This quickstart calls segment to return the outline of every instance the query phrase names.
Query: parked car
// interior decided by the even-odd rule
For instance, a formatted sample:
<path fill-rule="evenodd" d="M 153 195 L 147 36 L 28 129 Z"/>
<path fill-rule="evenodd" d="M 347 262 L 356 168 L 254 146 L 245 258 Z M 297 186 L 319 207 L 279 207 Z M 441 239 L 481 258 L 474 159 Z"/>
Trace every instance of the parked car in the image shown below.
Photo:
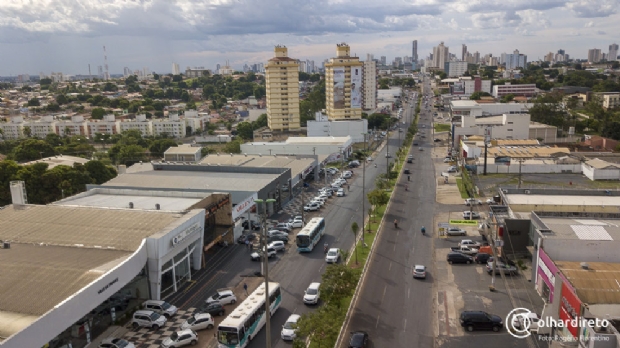
<path fill-rule="evenodd" d="M 482 201 L 478 199 L 473 198 L 469 198 L 465 200 L 465 204 L 466 206 L 477 205 L 482 205 Z"/>
<path fill-rule="evenodd" d="M 337 248 L 330 248 L 327 253 L 325 259 L 326 262 L 329 263 L 338 263 L 340 259 L 340 250 Z"/>
<path fill-rule="evenodd" d="M 416 141 L 414 141 L 412 145 L 414 146 L 418 146 L 419 143 Z"/>
<path fill-rule="evenodd" d="M 152 300 L 147 300 L 142 305 L 144 309 L 153 311 L 160 314 L 165 316 L 167 318 L 174 316 L 178 311 L 177 307 L 170 304 L 164 301 Z"/>
<path fill-rule="evenodd" d="M 495 268 L 495 274 L 501 274 L 502 272 L 506 275 L 512 275 L 510 276 L 517 274 L 518 272 L 517 268 L 514 266 L 507 265 L 500 262 L 498 262 Z M 493 272 L 493 268 L 494 262 L 492 261 L 488 261 L 487 263 L 486 270 L 488 274 L 492 274 Z"/>
<path fill-rule="evenodd" d="M 418 148 L 419 151 L 423 151 L 423 148 L 421 147 Z"/>
<path fill-rule="evenodd" d="M 493 258 L 492 257 L 490 254 L 486 253 L 481 253 L 479 252 L 474 258 L 475 262 L 479 264 L 485 264 L 488 262 L 489 258 Z"/>
<path fill-rule="evenodd" d="M 433 138 L 435 139 L 432 141 L 437 142 L 441 142 L 441 139 L 437 138 Z"/>
<path fill-rule="evenodd" d="M 452 251 L 447 254 L 447 261 L 449 264 L 460 263 L 464 263 L 469 264 L 473 262 L 473 258 L 472 257 L 459 252 L 456 252 Z"/>
<path fill-rule="evenodd" d="M 275 229 L 288 232 L 289 234 L 292 230 L 292 225 L 287 222 L 280 222 L 282 223 L 278 223 L 275 227 Z"/>
<path fill-rule="evenodd" d="M 251 220 L 246 220 L 242 222 L 242 227 L 247 230 L 247 229 L 256 230 L 260 230 L 260 225 L 258 222 Z"/>
<path fill-rule="evenodd" d="M 450 227 L 446 229 L 446 235 L 451 236 L 464 236 L 466 235 L 466 231 L 462 229 L 455 227 Z"/>
<path fill-rule="evenodd" d="M 135 348 L 135 345 L 132 343 L 120 338 L 107 338 L 102 340 L 100 346 L 99 344 L 99 348 Z"/>
<path fill-rule="evenodd" d="M 496 332 L 500 330 L 503 326 L 502 318 L 496 315 L 489 314 L 485 312 L 481 311 L 463 311 L 460 316 L 460 320 L 461 326 L 465 328 L 467 331 L 471 332 L 475 330 L 492 330 Z"/>
<path fill-rule="evenodd" d="M 498 202 L 497 202 L 492 198 L 490 198 L 486 200 L 486 204 L 491 205 L 498 204 Z"/>
<path fill-rule="evenodd" d="M 317 282 L 311 283 L 304 293 L 303 302 L 306 304 L 318 304 L 320 296 L 320 286 L 321 284 Z"/>
<path fill-rule="evenodd" d="M 458 168 L 455 166 L 451 166 L 445 171 L 448 173 L 456 173 L 458 172 Z"/>
<path fill-rule="evenodd" d="M 347 179 L 351 178 L 353 174 L 351 173 L 353 172 L 347 171 L 343 173 L 341 177 L 345 179 Z"/>
<path fill-rule="evenodd" d="M 478 219 L 480 218 L 480 214 L 476 212 L 466 211 L 464 211 L 463 214 L 463 219 L 467 220 Z"/>
<path fill-rule="evenodd" d="M 193 315 L 188 319 L 181 325 L 181 330 L 191 329 L 191 330 L 195 331 L 207 329 L 212 329 L 215 324 L 213 319 L 211 315 L 207 313 L 198 313 Z"/>
<path fill-rule="evenodd" d="M 413 271 L 413 278 L 418 278 L 425 279 L 426 277 L 426 267 L 423 265 L 415 265 Z"/>
<path fill-rule="evenodd" d="M 464 239 L 459 242 L 459 246 L 466 246 L 470 247 L 479 248 L 481 245 L 481 243 L 468 239 Z"/>
<path fill-rule="evenodd" d="M 287 341 L 291 341 L 295 339 L 296 337 L 296 330 L 295 326 L 299 320 L 300 319 L 300 315 L 295 314 L 291 314 L 287 320 L 286 321 L 282 328 L 281 335 L 282 340 Z"/>
<path fill-rule="evenodd" d="M 455 252 L 459 252 L 465 254 L 473 256 L 477 254 L 478 253 L 478 249 L 476 248 L 465 246 L 459 246 L 455 247 L 451 247 L 451 250 Z"/>
<path fill-rule="evenodd" d="M 351 335 L 349 344 L 349 348 L 364 348 L 368 347 L 369 341 L 369 336 L 367 332 L 363 331 L 357 331 L 355 332 L 351 332 Z"/>
<path fill-rule="evenodd" d="M 270 230 L 272 231 L 268 231 L 267 234 L 268 237 L 278 236 L 283 237 L 288 239 L 289 237 L 287 233 L 282 231 L 276 230 Z"/>
<path fill-rule="evenodd" d="M 511 266 L 516 266 L 516 265 L 512 260 L 508 260 L 505 258 L 500 256 L 499 258 L 498 256 L 498 263 L 505 264 L 507 264 Z M 492 256 L 490 260 L 489 258 L 489 261 L 494 261 L 494 259 Z"/>
<path fill-rule="evenodd" d="M 289 240 L 289 236 L 273 235 L 267 238 L 267 242 L 270 243 L 279 241 L 285 243 L 283 244 L 288 244 Z"/>
<path fill-rule="evenodd" d="M 311 203 L 313 202 L 309 203 L 305 206 L 303 207 L 304 211 L 317 211 L 321 208 L 320 207 L 318 203 Z"/>
<path fill-rule="evenodd" d="M 132 319 L 132 326 L 135 330 L 140 327 L 148 327 L 156 330 L 164 326 L 167 321 L 166 317 L 155 312 L 150 310 L 139 310 L 134 313 Z"/>
<path fill-rule="evenodd" d="M 262 257 L 263 252 L 261 251 L 259 252 L 254 252 L 250 255 L 252 261 L 259 261 L 263 258 Z M 277 251 L 276 250 L 272 248 L 268 248 L 267 251 L 267 257 L 270 258 L 276 257 L 277 253 Z"/>
<path fill-rule="evenodd" d="M 343 188 L 339 188 L 341 189 L 338 189 L 337 194 L 335 194 L 339 197 L 341 197 L 345 196 L 345 192 Z"/>
<path fill-rule="evenodd" d="M 413 158 L 408 158 L 407 161 L 407 163 L 413 163 Z"/>
<path fill-rule="evenodd" d="M 221 304 L 224 305 L 229 304 L 233 304 L 235 303 L 237 299 L 235 295 L 232 290 L 224 288 L 222 289 L 218 289 L 215 294 L 214 294 L 205 301 L 207 304 L 216 302 Z"/>
<path fill-rule="evenodd" d="M 405 169 L 403 173 L 406 174 L 411 174 L 411 171 L 409 169 Z"/>
<path fill-rule="evenodd" d="M 314 197 L 310 203 L 315 203 L 319 205 L 319 207 L 323 207 L 325 205 L 326 199 L 320 198 L 317 196 L 318 197 Z M 284 232 L 286 232 L 285 230 Z"/>
<path fill-rule="evenodd" d="M 444 158 L 443 163 L 449 163 L 454 161 L 455 160 L 449 157 L 445 157 L 447 158 Z"/>
<path fill-rule="evenodd" d="M 285 250 L 285 243 L 282 241 L 273 241 L 268 244 L 268 248 L 272 248 L 276 250 L 277 251 L 281 251 Z"/>
<path fill-rule="evenodd" d="M 195 345 L 198 341 L 198 337 L 196 333 L 190 329 L 185 329 L 187 330 L 182 330 L 174 332 L 168 338 L 164 339 L 161 345 L 164 348 L 170 348 L 175 347 L 173 348 L 182 347 L 188 345 Z"/>
<path fill-rule="evenodd" d="M 213 316 L 224 316 L 225 312 L 225 308 L 219 303 L 211 303 L 207 304 L 205 301 L 194 313 L 207 313 Z"/>
<path fill-rule="evenodd" d="M 293 228 L 301 228 L 305 225 L 304 224 L 302 216 L 295 216 L 290 222 Z"/>
<path fill-rule="evenodd" d="M 538 323 L 541 319 L 539 315 L 532 312 L 517 316 L 514 316 L 512 320 L 512 325 L 515 329 L 519 330 L 523 330 L 527 326 L 524 322 L 527 318 L 529 325 L 528 330 L 532 333 L 537 333 L 539 328 Z"/>

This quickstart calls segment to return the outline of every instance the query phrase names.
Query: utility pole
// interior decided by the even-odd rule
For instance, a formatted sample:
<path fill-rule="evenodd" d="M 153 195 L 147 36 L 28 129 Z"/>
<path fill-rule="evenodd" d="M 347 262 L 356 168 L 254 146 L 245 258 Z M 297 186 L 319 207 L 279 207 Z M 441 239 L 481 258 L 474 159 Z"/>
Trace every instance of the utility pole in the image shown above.
<path fill-rule="evenodd" d="M 521 168 L 522 170 L 522 164 L 524 161 L 523 157 L 522 159 L 521 157 L 519 160 L 518 158 L 519 165 L 518 182 L 518 189 L 522 188 L 521 187 L 522 181 L 522 173 Z"/>
<path fill-rule="evenodd" d="M 389 150 L 389 131 L 390 129 L 391 115 L 388 120 L 388 126 L 386 134 L 386 176 L 386 180 L 389 181 L 389 155 L 390 157 Z"/>
<path fill-rule="evenodd" d="M 365 192 L 365 165 L 366 161 L 366 157 L 363 162 L 362 193 L 362 226 L 361 230 L 362 240 L 362 247 L 364 244 L 364 236 L 365 216 L 365 199 L 366 201 Z M 366 151 L 366 139 L 367 133 L 361 133 L 364 137 L 364 151 Z"/>
<path fill-rule="evenodd" d="M 261 227 L 262 229 L 262 240 L 261 247 L 263 253 L 259 252 L 259 257 L 262 257 L 261 264 L 262 264 L 264 280 L 265 290 L 265 302 L 266 324 L 266 347 L 272 347 L 271 342 L 271 326 L 270 319 L 271 315 L 269 294 L 269 290 L 268 261 L 267 238 L 267 228 L 266 223 L 267 213 L 267 209 L 266 207 L 267 203 L 274 203 L 277 201 L 274 199 L 268 199 L 264 200 L 260 199 L 256 199 L 255 202 L 263 205 L 263 214 Z"/>

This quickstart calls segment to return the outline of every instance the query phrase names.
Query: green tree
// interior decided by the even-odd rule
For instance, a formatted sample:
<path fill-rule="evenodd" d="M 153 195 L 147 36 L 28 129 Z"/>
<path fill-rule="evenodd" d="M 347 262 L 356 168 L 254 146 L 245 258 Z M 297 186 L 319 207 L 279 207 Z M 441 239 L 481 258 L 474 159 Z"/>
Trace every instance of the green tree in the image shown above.
<path fill-rule="evenodd" d="M 179 82 L 183 80 L 182 76 L 180 75 L 173 75 L 172 77 L 172 81 L 175 82 Z"/>
<path fill-rule="evenodd" d="M 240 139 L 236 139 L 230 142 L 225 145 L 223 151 L 226 153 L 231 153 L 236 154 L 241 153 L 241 149 L 240 146 L 242 142 Z"/>
<path fill-rule="evenodd" d="M 359 228 L 357 222 L 353 222 L 351 226 L 352 233 L 354 234 L 354 246 L 358 245 L 357 244 L 357 235 Z M 355 260 L 356 266 L 358 263 L 358 258 L 357 247 L 355 247 Z"/>
<path fill-rule="evenodd" d="M 388 203 L 389 199 L 389 197 L 387 193 L 383 190 L 379 189 L 375 189 L 367 194 L 367 197 L 370 203 L 371 204 L 376 207 L 384 205 Z"/>
<path fill-rule="evenodd" d="M 66 95 L 64 94 L 60 94 L 56 97 L 56 101 L 58 105 L 63 105 L 68 103 L 69 101 Z"/>
<path fill-rule="evenodd" d="M 268 114 L 264 113 L 260 115 L 255 122 L 255 129 L 261 128 L 263 127 L 267 127 L 268 124 L 267 115 Z"/>
<path fill-rule="evenodd" d="M 52 103 L 54 102 L 50 103 L 46 106 L 46 110 L 50 112 L 56 112 L 60 111 L 61 108 L 60 107 L 57 103 Z"/>
<path fill-rule="evenodd" d="M 118 86 L 114 83 L 110 82 L 106 82 L 103 88 L 103 91 L 106 92 L 113 92 L 118 91 Z"/>
<path fill-rule="evenodd" d="M 91 110 L 91 118 L 94 119 L 102 119 L 106 112 L 105 111 L 103 108 L 98 107 Z"/>
<path fill-rule="evenodd" d="M 334 306 L 340 309 L 344 299 L 352 295 L 357 285 L 359 279 L 357 271 L 349 267 L 344 263 L 334 264 L 328 266 L 322 276 L 322 282 L 320 287 L 322 300 L 323 300 L 330 306 Z"/>
<path fill-rule="evenodd" d="M 322 306 L 313 312 L 303 314 L 297 324 L 297 337 L 295 340 L 294 347 L 305 347 L 305 345 L 301 345 L 305 338 L 311 337 L 313 343 L 317 344 L 318 348 L 333 347 L 336 341 L 340 331 L 344 317 L 344 313 L 335 306 Z"/>
<path fill-rule="evenodd" d="M 55 152 L 53 147 L 45 141 L 38 139 L 26 139 L 16 146 L 11 154 L 11 158 L 12 158 L 19 162 L 27 161 L 31 161 L 45 157 L 49 157 L 55 155 Z"/>
<path fill-rule="evenodd" d="M 509 103 L 509 102 L 514 100 L 514 94 L 509 94 L 502 96 L 500 100 L 501 103 Z"/>
<path fill-rule="evenodd" d="M 40 106 L 40 102 L 38 98 L 33 98 L 29 100 L 27 105 L 30 106 Z"/>
<path fill-rule="evenodd" d="M 160 158 L 163 157 L 165 151 L 169 149 L 171 147 L 177 147 L 178 145 L 174 140 L 170 139 L 160 139 L 153 141 L 149 148 L 152 157 L 156 157 Z"/>
<path fill-rule="evenodd" d="M 248 122 L 240 122 L 237 126 L 237 136 L 238 136 L 246 140 L 250 140 L 253 139 L 253 127 L 252 123 Z"/>
<path fill-rule="evenodd" d="M 308 81 L 310 78 L 310 74 L 303 72 L 300 71 L 299 74 L 299 81 Z"/>
<path fill-rule="evenodd" d="M 112 179 L 117 176 L 117 172 L 114 167 L 105 165 L 103 162 L 96 160 L 91 160 L 83 165 L 88 172 L 90 177 L 93 179 L 94 183 L 99 185 L 104 183 Z"/>
<path fill-rule="evenodd" d="M 24 135 L 25 137 L 30 138 L 32 135 L 32 131 L 30 126 L 24 126 L 24 131 L 23 129 Z"/>
<path fill-rule="evenodd" d="M 51 85 L 52 83 L 52 79 L 50 78 L 43 78 L 42 80 L 41 78 L 39 82 L 41 86 L 46 85 Z"/>
<path fill-rule="evenodd" d="M 471 97 L 470 95 L 470 100 L 480 100 L 481 98 L 482 97 L 486 96 L 490 96 L 492 95 L 486 92 L 477 91 L 477 92 L 472 93 Z"/>
<path fill-rule="evenodd" d="M 15 161 L 9 160 L 0 161 L 0 206 L 4 206 L 10 204 L 12 200 L 10 190 L 10 181 L 15 180 L 15 176 L 18 171 L 20 167 Z"/>

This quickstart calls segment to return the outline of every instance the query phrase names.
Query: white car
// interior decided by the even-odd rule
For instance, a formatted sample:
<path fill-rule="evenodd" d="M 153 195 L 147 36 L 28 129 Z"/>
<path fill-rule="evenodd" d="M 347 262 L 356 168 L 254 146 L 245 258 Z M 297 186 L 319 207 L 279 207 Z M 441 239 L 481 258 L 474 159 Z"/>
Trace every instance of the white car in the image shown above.
<path fill-rule="evenodd" d="M 444 157 L 443 163 L 449 163 L 455 161 L 451 158 L 446 157 L 445 159 Z"/>
<path fill-rule="evenodd" d="M 319 205 L 319 207 L 323 207 L 325 203 L 325 201 L 324 200 L 317 197 L 315 197 L 311 202 L 311 203 L 315 203 Z"/>
<path fill-rule="evenodd" d="M 331 197 L 333 194 L 333 189 L 330 187 L 326 187 L 324 188 L 323 188 L 318 191 L 320 195 L 326 195 Z"/>
<path fill-rule="evenodd" d="M 208 304 L 216 302 L 222 304 L 220 305 L 233 304 L 235 303 L 237 299 L 235 295 L 232 290 L 223 288 L 225 289 L 218 289 L 215 294 L 208 298 L 205 302 Z"/>
<path fill-rule="evenodd" d="M 325 260 L 328 263 L 338 263 L 340 259 L 340 250 L 337 248 L 330 248 L 327 253 Z"/>
<path fill-rule="evenodd" d="M 304 225 L 303 218 L 300 216 L 295 216 L 293 220 L 290 222 L 293 228 L 302 228 Z"/>
<path fill-rule="evenodd" d="M 466 235 L 466 231 L 462 229 L 455 227 L 449 227 L 446 231 L 446 235 L 451 236 L 464 236 Z"/>
<path fill-rule="evenodd" d="M 300 315 L 295 314 L 291 314 L 287 320 L 286 321 L 282 328 L 281 335 L 282 340 L 289 341 L 293 341 L 296 337 L 296 331 L 295 326 L 299 320 L 300 319 Z"/>
<path fill-rule="evenodd" d="M 164 301 L 152 300 L 148 300 L 143 303 L 144 310 L 148 310 L 153 311 L 160 314 L 166 316 L 164 317 L 169 318 L 177 313 L 178 309 L 177 307 L 168 303 Z"/>
<path fill-rule="evenodd" d="M 320 193 L 318 197 L 321 199 L 323 199 L 325 202 L 331 197 L 327 195 L 328 194 Z"/>
<path fill-rule="evenodd" d="M 342 174 L 342 178 L 347 179 L 348 179 L 352 177 L 352 173 L 348 172 L 346 172 Z"/>
<path fill-rule="evenodd" d="M 339 178 L 334 181 L 334 182 L 342 184 L 348 183 L 347 182 L 346 180 L 342 178 Z"/>
<path fill-rule="evenodd" d="M 99 348 L 135 348 L 135 345 L 132 343 L 120 338 L 108 338 L 103 340 L 99 346 Z"/>
<path fill-rule="evenodd" d="M 284 242 L 280 241 L 274 241 L 270 243 L 269 242 L 268 249 L 271 248 L 277 250 L 275 251 L 285 250 L 285 246 Z"/>
<path fill-rule="evenodd" d="M 267 251 L 267 257 L 270 258 L 275 257 L 277 256 L 277 252 L 276 250 L 272 248 L 268 248 Z M 260 261 L 261 259 L 261 253 L 255 252 L 254 252 L 250 255 L 252 261 Z"/>
<path fill-rule="evenodd" d="M 310 284 L 307 290 L 305 290 L 305 293 L 303 298 L 303 302 L 306 304 L 318 304 L 320 296 L 320 287 L 321 283 L 315 282 Z"/>
<path fill-rule="evenodd" d="M 304 211 L 318 211 L 320 209 L 320 205 L 317 203 L 313 203 L 311 202 L 304 206 Z"/>
<path fill-rule="evenodd" d="M 480 218 L 480 214 L 476 212 L 464 211 L 463 214 L 463 219 L 468 220 L 474 219 L 478 219 Z"/>
<path fill-rule="evenodd" d="M 497 204 L 497 202 L 492 198 L 490 198 L 486 200 L 486 204 L 491 205 Z"/>
<path fill-rule="evenodd" d="M 415 265 L 413 271 L 413 278 L 417 278 L 424 279 L 426 278 L 426 267 L 422 265 Z"/>
<path fill-rule="evenodd" d="M 335 182 L 331 184 L 331 187 L 334 189 L 339 189 L 342 185 L 341 183 Z"/>
<path fill-rule="evenodd" d="M 536 313 L 530 312 L 525 315 L 526 317 L 529 322 L 529 331 L 533 333 L 537 333 L 538 331 L 538 324 L 540 320 L 540 316 Z M 526 321 L 526 320 L 523 316 L 519 315 L 520 316 L 514 316 L 513 319 L 512 323 L 513 327 L 517 329 L 518 330 L 523 330 L 523 329 L 525 325 L 524 321 Z"/>
<path fill-rule="evenodd" d="M 292 231 L 292 225 L 287 222 L 280 222 L 282 223 L 278 223 L 274 228 L 278 230 L 283 230 L 287 232 L 287 233 Z"/>
<path fill-rule="evenodd" d="M 161 346 L 165 348 L 178 347 L 182 347 L 188 345 L 194 345 L 198 342 L 198 338 L 197 333 L 189 329 L 184 330 L 180 330 L 173 333 L 167 338 L 162 342 Z"/>
<path fill-rule="evenodd" d="M 473 198 L 469 198 L 465 200 L 465 204 L 466 206 L 475 205 L 482 205 L 482 201 L 478 199 Z"/>
<path fill-rule="evenodd" d="M 214 321 L 212 317 L 209 313 L 198 313 L 193 315 L 188 319 L 181 325 L 181 330 L 185 330 L 190 329 L 194 331 L 208 329 L 212 329 L 215 325 Z"/>
<path fill-rule="evenodd" d="M 459 246 L 466 246 L 476 248 L 478 248 L 482 245 L 479 243 L 469 239 L 463 239 L 459 244 Z"/>
<path fill-rule="evenodd" d="M 337 194 L 338 197 L 342 197 L 345 196 L 345 192 L 343 188 L 339 188 L 341 189 L 338 189 Z"/>

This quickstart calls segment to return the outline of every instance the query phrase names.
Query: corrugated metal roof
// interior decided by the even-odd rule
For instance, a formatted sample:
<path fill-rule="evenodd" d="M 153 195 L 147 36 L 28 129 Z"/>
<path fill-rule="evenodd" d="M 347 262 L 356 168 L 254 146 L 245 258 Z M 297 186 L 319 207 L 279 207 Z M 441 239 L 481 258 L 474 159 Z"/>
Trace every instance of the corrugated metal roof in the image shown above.
<path fill-rule="evenodd" d="M 591 304 L 620 304 L 620 263 L 588 262 L 588 269 L 582 269 L 580 262 L 564 261 L 556 261 L 555 263 L 558 268 L 566 277 L 575 289 L 580 300 L 584 303 Z"/>
<path fill-rule="evenodd" d="M 616 169 L 620 168 L 620 165 L 614 164 L 616 163 L 611 163 L 597 158 L 586 161 L 585 163 L 590 166 L 597 169 L 605 169 L 609 168 L 612 169 Z"/>

